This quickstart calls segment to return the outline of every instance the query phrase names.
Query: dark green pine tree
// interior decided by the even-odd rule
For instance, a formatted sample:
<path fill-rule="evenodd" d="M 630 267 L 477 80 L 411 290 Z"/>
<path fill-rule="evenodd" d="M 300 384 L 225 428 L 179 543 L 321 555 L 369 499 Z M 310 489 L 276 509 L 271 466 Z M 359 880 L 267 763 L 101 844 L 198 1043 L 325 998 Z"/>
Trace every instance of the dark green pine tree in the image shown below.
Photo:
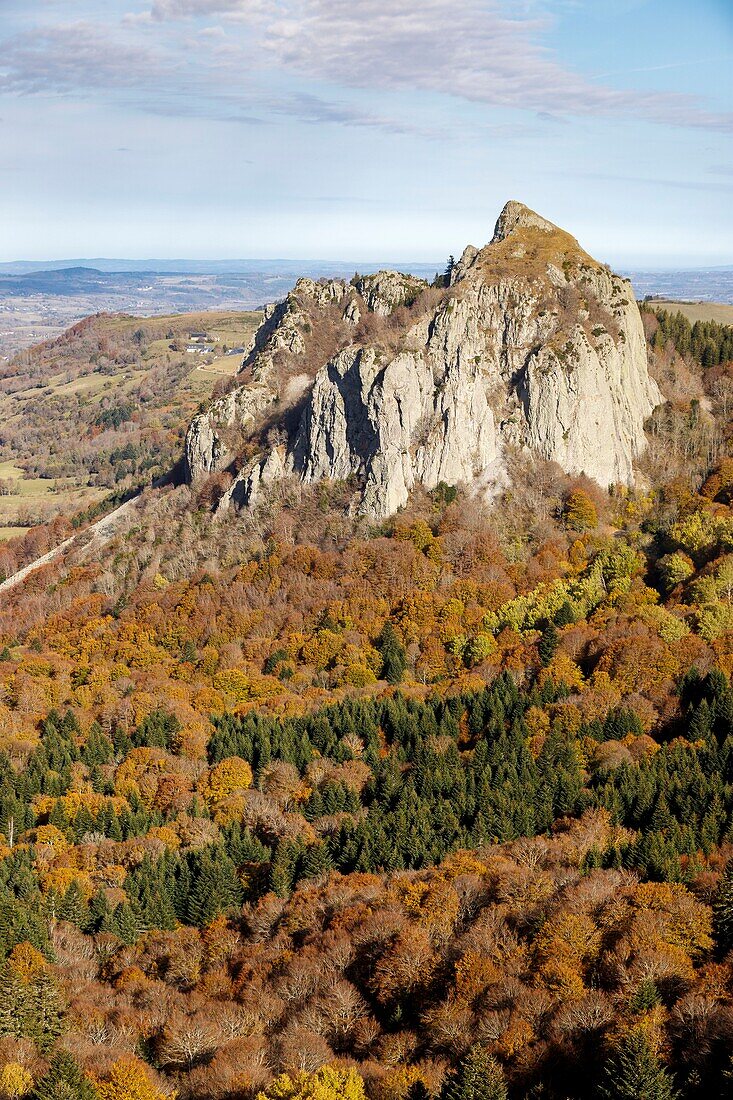
<path fill-rule="evenodd" d="M 222 915 L 242 905 L 243 891 L 233 863 L 222 847 L 211 851 L 205 851 L 200 854 L 187 904 L 187 917 L 191 924 L 202 927 Z"/>
<path fill-rule="evenodd" d="M 601 851 L 597 845 L 593 845 L 586 853 L 581 862 L 581 872 L 586 873 L 592 870 L 603 867 L 603 856 Z"/>
<path fill-rule="evenodd" d="M 89 904 L 89 915 L 86 924 L 82 930 L 88 933 L 92 933 L 103 930 L 108 930 L 108 923 L 111 916 L 109 904 L 106 895 L 103 890 L 98 890 L 91 898 Z"/>
<path fill-rule="evenodd" d="M 110 814 L 107 826 L 104 834 L 112 840 L 120 842 L 124 839 L 123 832 L 117 814 L 112 810 Z"/>
<path fill-rule="evenodd" d="M 60 899 L 56 908 L 56 915 L 57 919 L 75 924 L 80 928 L 85 926 L 89 920 L 89 906 L 77 882 L 73 880 L 63 895 Z"/>
<path fill-rule="evenodd" d="M 549 665 L 558 647 L 559 641 L 559 636 L 557 628 L 554 622 L 549 622 L 542 634 L 538 642 L 538 653 L 541 662 L 544 667 Z"/>
<path fill-rule="evenodd" d="M 650 979 L 646 979 L 640 983 L 629 1001 L 629 1008 L 631 1012 L 637 1014 L 649 1011 L 661 1002 L 658 991 L 654 982 Z"/>
<path fill-rule="evenodd" d="M 382 659 L 381 678 L 392 684 L 398 684 L 403 678 L 407 662 L 406 652 L 399 640 L 391 623 L 387 622 L 381 633 L 378 646 Z"/>
<path fill-rule="evenodd" d="M 28 987 L 22 983 L 11 967 L 6 963 L 0 971 L 0 1036 L 16 1036 L 22 1033 L 22 1024 L 25 1013 L 25 1008 L 28 997 Z"/>
<path fill-rule="evenodd" d="M 697 707 L 692 712 L 690 718 L 687 736 L 693 742 L 706 740 L 712 733 L 713 720 L 707 700 L 703 699 Z"/>
<path fill-rule="evenodd" d="M 99 1094 L 90 1081 L 82 1071 L 75 1059 L 67 1051 L 59 1051 L 54 1057 L 46 1074 L 38 1080 L 30 1096 L 30 1100 L 99 1100 Z"/>
<path fill-rule="evenodd" d="M 440 1100 L 507 1100 L 508 1093 L 503 1072 L 500 1066 L 480 1045 L 472 1047 L 453 1072 L 448 1075 L 441 1091 Z"/>
<path fill-rule="evenodd" d="M 302 869 L 301 873 L 304 878 L 317 878 L 328 873 L 332 869 L 333 865 L 326 847 L 323 843 L 316 843 L 309 846 L 302 862 Z"/>
<path fill-rule="evenodd" d="M 727 864 L 719 883 L 713 904 L 713 928 L 716 941 L 721 951 L 726 953 L 733 948 L 733 860 L 730 860 Z"/>
<path fill-rule="evenodd" d="M 57 827 L 69 838 L 71 834 L 71 825 L 61 802 L 59 801 L 54 803 L 48 818 L 49 823 Z"/>
<path fill-rule="evenodd" d="M 89 775 L 89 781 L 95 793 L 102 794 L 106 792 L 108 786 L 108 782 L 104 777 L 99 768 L 95 764 L 90 768 Z M 98 817 L 95 823 L 98 830 L 100 827 Z"/>
<path fill-rule="evenodd" d="M 575 615 L 573 607 L 569 600 L 566 599 L 554 616 L 554 622 L 556 626 L 561 627 L 572 624 L 575 620 Z"/>
<path fill-rule="evenodd" d="M 678 1094 L 668 1073 L 661 1064 L 641 1031 L 633 1030 L 625 1037 L 606 1064 L 599 1093 L 602 1100 L 676 1100 Z"/>
<path fill-rule="evenodd" d="M 82 804 L 73 822 L 73 832 L 76 843 L 82 842 L 86 834 L 96 831 L 97 824 L 95 819 L 88 808 Z"/>
<path fill-rule="evenodd" d="M 304 811 L 304 815 L 309 822 L 319 817 L 323 816 L 324 811 L 323 800 L 319 790 L 315 789 L 310 795 Z"/>
<path fill-rule="evenodd" d="M 132 747 L 132 742 L 125 728 L 121 724 L 113 729 L 113 747 L 116 755 L 120 760 L 125 757 Z"/>
<path fill-rule="evenodd" d="M 125 944 L 129 946 L 136 942 L 139 930 L 132 908 L 127 902 L 122 902 L 115 909 L 107 924 L 107 929 L 103 926 L 102 930 L 111 932 L 115 935 Z"/>
<path fill-rule="evenodd" d="M 649 828 L 654 831 L 664 832 L 669 829 L 673 824 L 673 820 L 666 797 L 664 792 L 660 792 L 653 812 L 650 819 Z"/>
<path fill-rule="evenodd" d="M 234 864 L 239 867 L 247 863 L 264 863 L 270 858 L 270 850 L 251 834 L 250 829 L 242 829 L 238 822 L 234 822 L 228 829 L 225 835 L 225 846 L 228 854 Z"/>
<path fill-rule="evenodd" d="M 86 743 L 81 754 L 83 762 L 90 767 L 107 764 L 112 761 L 114 753 L 113 747 L 98 723 L 94 722 L 90 728 Z"/>
<path fill-rule="evenodd" d="M 23 1008 L 22 1025 L 22 1033 L 35 1042 L 42 1054 L 47 1054 L 54 1046 L 64 1029 L 65 1010 L 58 988 L 52 975 L 42 971 L 30 984 L 27 997 Z"/>
<path fill-rule="evenodd" d="M 165 872 L 162 864 L 154 865 L 147 854 L 140 865 L 128 878 L 126 888 L 131 902 L 139 915 L 141 926 L 171 931 L 176 925 L 176 914 L 169 886 L 165 879 Z"/>
<path fill-rule="evenodd" d="M 273 855 L 269 871 L 269 887 L 278 897 L 288 897 L 293 888 L 296 874 L 296 863 L 299 853 L 298 849 L 289 841 L 281 839 L 278 843 Z"/>
<path fill-rule="evenodd" d="M 178 866 L 176 871 L 175 882 L 173 893 L 173 902 L 176 915 L 180 921 L 186 921 L 188 913 L 188 904 L 193 880 L 188 860 L 182 860 Z"/>

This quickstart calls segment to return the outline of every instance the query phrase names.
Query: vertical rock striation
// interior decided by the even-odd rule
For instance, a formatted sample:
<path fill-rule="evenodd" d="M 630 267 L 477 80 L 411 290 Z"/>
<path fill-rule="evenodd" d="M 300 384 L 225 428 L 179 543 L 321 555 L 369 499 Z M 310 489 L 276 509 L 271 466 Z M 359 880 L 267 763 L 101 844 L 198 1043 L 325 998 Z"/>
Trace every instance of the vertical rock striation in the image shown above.
<path fill-rule="evenodd" d="M 491 243 L 480 250 L 470 245 L 452 269 L 448 287 L 431 288 L 423 281 L 391 271 L 346 282 L 300 280 L 285 302 L 269 310 L 242 371 L 246 381 L 192 421 L 185 454 L 191 479 L 231 465 L 236 478 L 224 502 L 250 503 L 265 484 L 289 476 L 306 483 L 329 479 L 355 483 L 354 509 L 381 518 L 404 506 L 413 487 L 476 482 L 487 487 L 503 478 L 505 445 L 524 447 L 573 474 L 585 473 L 603 485 L 632 482 L 634 460 L 645 447 L 644 422 L 661 398 L 649 374 L 642 323 L 630 284 L 590 258 L 573 238 L 518 202 L 509 202 L 499 217 Z M 234 430 L 247 440 L 250 459 L 238 458 L 226 435 Z M 267 437 L 276 420 L 277 440 Z"/>

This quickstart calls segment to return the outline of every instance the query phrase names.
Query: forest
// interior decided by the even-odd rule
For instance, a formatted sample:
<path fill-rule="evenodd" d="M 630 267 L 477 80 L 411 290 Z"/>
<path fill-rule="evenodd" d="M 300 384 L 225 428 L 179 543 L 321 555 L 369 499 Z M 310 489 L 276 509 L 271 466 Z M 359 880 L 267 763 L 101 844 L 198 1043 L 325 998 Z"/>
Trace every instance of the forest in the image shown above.
<path fill-rule="evenodd" d="M 644 308 L 650 362 L 667 401 L 654 417 L 637 489 L 612 491 L 516 455 L 512 485 L 497 503 L 481 505 L 451 485 L 415 495 L 408 508 L 382 524 L 343 513 L 344 486 L 282 487 L 276 504 L 222 527 L 209 508 L 216 486 L 147 489 L 127 527 L 95 558 L 78 551 L 37 571 L 0 603 L 0 1094 L 14 1100 L 394 1100 L 699 1100 L 729 1096 L 733 1081 L 733 444 L 730 329 L 688 322 Z M 0 568 L 8 576 L 25 560 L 18 539 L 0 549 Z M 54 532 L 28 533 L 41 546 Z"/>

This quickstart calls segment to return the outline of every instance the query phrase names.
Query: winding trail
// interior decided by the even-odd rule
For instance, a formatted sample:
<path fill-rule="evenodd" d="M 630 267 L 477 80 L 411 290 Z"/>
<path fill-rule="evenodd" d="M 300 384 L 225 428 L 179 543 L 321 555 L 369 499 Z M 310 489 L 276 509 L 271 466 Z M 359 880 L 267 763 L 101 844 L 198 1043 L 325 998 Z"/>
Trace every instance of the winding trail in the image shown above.
<path fill-rule="evenodd" d="M 56 560 L 73 546 L 83 544 L 86 551 L 95 545 L 101 544 L 115 535 L 121 521 L 137 500 L 137 496 L 127 501 L 77 534 L 73 535 L 45 554 L 19 570 L 0 584 L 0 596 L 21 584 L 25 579 L 39 568 Z"/>

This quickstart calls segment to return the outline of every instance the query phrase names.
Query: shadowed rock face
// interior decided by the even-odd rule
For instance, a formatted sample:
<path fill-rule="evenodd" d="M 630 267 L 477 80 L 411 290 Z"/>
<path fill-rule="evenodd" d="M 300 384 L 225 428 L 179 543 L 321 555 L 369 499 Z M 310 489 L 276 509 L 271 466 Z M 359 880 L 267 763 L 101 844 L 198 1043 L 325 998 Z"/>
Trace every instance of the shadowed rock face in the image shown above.
<path fill-rule="evenodd" d="M 603 485 L 633 480 L 633 460 L 645 448 L 644 422 L 661 398 L 648 372 L 643 328 L 630 284 L 589 257 L 573 238 L 518 202 L 509 202 L 499 217 L 491 243 L 480 249 L 468 246 L 450 274 L 449 286 L 439 291 L 412 277 L 388 271 L 347 283 L 300 280 L 286 300 L 269 310 L 240 374 L 243 383 L 192 421 L 185 447 L 190 478 L 231 466 L 237 476 L 222 503 L 250 504 L 268 483 L 290 476 L 307 483 L 325 479 L 354 480 L 354 510 L 376 517 L 388 516 L 406 503 L 411 487 L 474 482 L 486 491 L 502 480 L 506 444 L 523 447 L 573 473 L 585 473 Z M 248 461 L 238 461 L 231 434 L 247 445 Z"/>

